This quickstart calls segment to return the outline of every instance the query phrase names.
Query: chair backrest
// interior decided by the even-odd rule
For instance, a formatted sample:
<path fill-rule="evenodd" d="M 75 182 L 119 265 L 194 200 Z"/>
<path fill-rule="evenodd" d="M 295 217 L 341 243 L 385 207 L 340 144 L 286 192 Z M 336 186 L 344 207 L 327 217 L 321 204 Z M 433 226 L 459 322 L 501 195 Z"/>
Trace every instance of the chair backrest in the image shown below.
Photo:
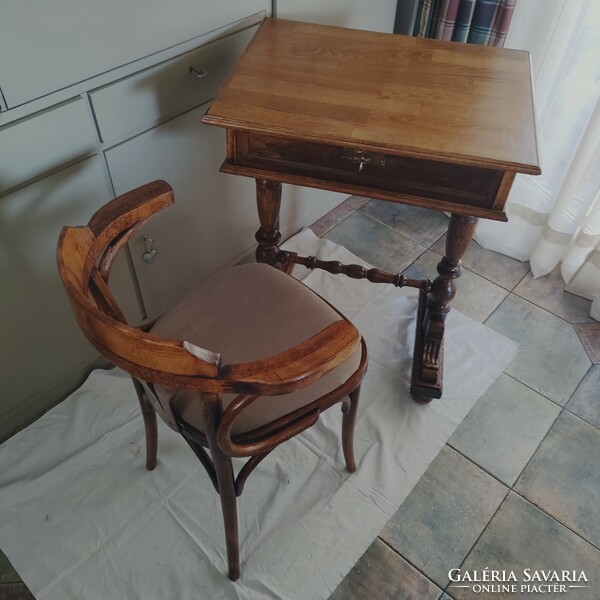
<path fill-rule="evenodd" d="M 111 267 L 119 251 L 138 228 L 156 212 L 174 203 L 172 188 L 165 181 L 155 181 L 113 200 L 94 214 L 87 225 L 82 227 L 63 227 L 57 249 L 57 262 L 60 276 L 65 287 L 73 310 L 80 327 L 88 339 L 103 356 L 136 377 L 159 384 L 180 388 L 205 390 L 204 379 L 217 378 L 221 367 L 219 354 L 206 350 L 202 359 L 184 348 L 184 341 L 161 338 L 128 325 L 108 286 Z"/>
<path fill-rule="evenodd" d="M 59 272 L 77 320 L 87 338 L 103 356 L 140 380 L 169 387 L 209 393 L 229 392 L 243 394 L 283 394 L 305 387 L 335 368 L 348 358 L 360 343 L 360 334 L 344 317 L 292 349 L 275 356 L 246 363 L 222 364 L 220 355 L 216 350 L 200 348 L 188 342 L 160 337 L 128 325 L 108 286 L 109 276 L 114 259 L 132 235 L 156 212 L 175 203 L 171 187 L 165 181 L 155 181 L 114 199 L 96 212 L 85 227 L 63 227 L 57 247 L 57 261 Z"/>

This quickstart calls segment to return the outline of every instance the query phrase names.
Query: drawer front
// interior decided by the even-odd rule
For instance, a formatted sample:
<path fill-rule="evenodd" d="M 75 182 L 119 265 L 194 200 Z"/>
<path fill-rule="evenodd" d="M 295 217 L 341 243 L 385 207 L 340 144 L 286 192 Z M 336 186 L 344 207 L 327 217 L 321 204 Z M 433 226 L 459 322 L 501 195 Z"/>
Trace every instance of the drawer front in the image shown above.
<path fill-rule="evenodd" d="M 230 73 L 237 59 L 256 31 L 256 25 L 208 44 L 114 84 L 105 87 L 91 93 L 91 98 L 102 139 L 107 142 L 128 137 L 132 134 L 145 130 L 164 118 L 201 104 L 213 97 Z"/>
<path fill-rule="evenodd" d="M 0 128 L 0 193 L 23 184 L 30 180 L 35 179 L 51 171 L 57 170 L 67 164 L 96 152 L 98 143 L 89 110 L 82 99 L 33 116 L 25 120 Z"/>
<path fill-rule="evenodd" d="M 454 204 L 496 210 L 500 208 L 496 202 L 504 172 L 496 170 L 392 155 L 350 148 L 287 139 L 271 136 L 237 132 L 233 162 L 238 165 L 279 174 L 288 174 L 328 182 L 346 184 L 350 193 L 362 191 L 374 195 L 379 191 L 384 195 L 396 194 L 399 200 L 410 200 L 414 203 L 432 201 L 434 206 L 452 210 Z"/>

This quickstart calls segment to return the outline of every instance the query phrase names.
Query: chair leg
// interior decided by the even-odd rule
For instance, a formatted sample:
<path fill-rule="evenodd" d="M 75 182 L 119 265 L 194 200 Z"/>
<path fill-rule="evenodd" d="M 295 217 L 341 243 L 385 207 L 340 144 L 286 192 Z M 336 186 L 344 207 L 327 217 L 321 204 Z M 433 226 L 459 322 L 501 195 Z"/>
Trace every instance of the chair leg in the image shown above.
<path fill-rule="evenodd" d="M 142 386 L 136 379 L 132 378 L 139 402 L 144 422 L 146 443 L 146 466 L 147 470 L 152 470 L 156 467 L 157 461 L 158 438 L 156 413 L 151 403 L 146 397 Z"/>
<path fill-rule="evenodd" d="M 218 449 L 211 449 L 211 453 L 215 468 L 218 483 L 223 515 L 228 560 L 229 576 L 229 580 L 236 581 L 240 575 L 239 544 L 238 535 L 237 507 L 234 480 L 234 475 L 231 457 L 225 455 Z"/>
<path fill-rule="evenodd" d="M 353 442 L 356 417 L 360 393 L 360 385 L 348 395 L 351 402 L 342 404 L 343 417 L 342 418 L 342 444 L 345 461 L 348 471 L 352 473 L 356 471 L 356 464 L 354 454 Z"/>
<path fill-rule="evenodd" d="M 235 581 L 239 578 L 240 572 L 238 529 L 237 508 L 234 473 L 231 457 L 225 454 L 218 445 L 216 432 L 219 421 L 222 415 L 222 407 L 220 395 L 211 393 L 203 393 L 205 432 L 216 475 L 222 508 L 225 532 L 229 574 L 230 580 Z"/>

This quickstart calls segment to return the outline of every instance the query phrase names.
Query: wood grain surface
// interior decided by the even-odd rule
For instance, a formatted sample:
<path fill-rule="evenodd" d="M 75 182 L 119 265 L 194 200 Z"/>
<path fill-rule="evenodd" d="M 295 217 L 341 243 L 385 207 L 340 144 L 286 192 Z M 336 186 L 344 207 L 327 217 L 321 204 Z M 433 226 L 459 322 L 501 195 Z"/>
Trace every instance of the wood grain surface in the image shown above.
<path fill-rule="evenodd" d="M 267 19 L 243 55 L 238 66 L 203 119 L 205 123 L 246 131 L 327 144 L 343 145 L 390 154 L 534 174 L 540 173 L 536 141 L 529 56 L 528 52 L 273 19 Z"/>

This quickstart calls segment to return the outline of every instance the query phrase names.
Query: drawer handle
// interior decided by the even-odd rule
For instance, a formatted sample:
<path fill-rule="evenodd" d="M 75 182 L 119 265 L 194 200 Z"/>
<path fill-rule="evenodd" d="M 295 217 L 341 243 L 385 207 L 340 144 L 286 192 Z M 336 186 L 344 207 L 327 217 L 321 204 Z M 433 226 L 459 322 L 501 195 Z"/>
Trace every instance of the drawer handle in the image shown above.
<path fill-rule="evenodd" d="M 382 166 L 386 166 L 387 155 L 384 155 L 372 153 L 369 155 L 366 151 L 359 150 L 343 149 L 341 157 L 342 159 L 351 160 L 358 163 L 358 171 L 360 174 L 363 170 L 365 165 L 374 161 L 378 163 Z"/>
<path fill-rule="evenodd" d="M 207 72 L 201 69 L 196 68 L 192 66 L 189 67 L 189 72 L 195 75 L 199 78 L 203 78 L 207 76 L 208 74 Z"/>
<path fill-rule="evenodd" d="M 143 238 L 145 246 L 146 252 L 142 255 L 142 259 L 146 262 L 151 264 L 154 260 L 157 253 L 157 249 L 150 246 L 155 241 L 149 236 L 144 234 Z"/>

